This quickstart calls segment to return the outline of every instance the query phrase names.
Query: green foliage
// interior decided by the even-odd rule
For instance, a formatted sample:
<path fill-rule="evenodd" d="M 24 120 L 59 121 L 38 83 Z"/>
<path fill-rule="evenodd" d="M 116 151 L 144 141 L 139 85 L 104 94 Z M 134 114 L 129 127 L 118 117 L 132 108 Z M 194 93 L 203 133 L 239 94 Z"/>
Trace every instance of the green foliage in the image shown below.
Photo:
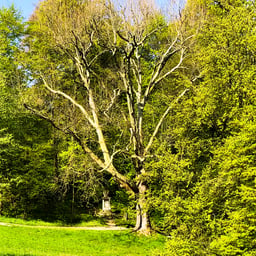
<path fill-rule="evenodd" d="M 171 134 L 161 155 L 167 157 L 163 159 L 159 157 L 159 165 L 156 177 L 163 173 L 163 187 L 159 185 L 160 193 L 159 201 L 154 200 L 160 206 L 162 219 L 160 223 L 164 231 L 168 231 L 171 236 L 168 245 L 166 255 L 255 255 L 255 161 L 253 153 L 255 146 L 254 134 L 255 130 L 255 122 L 253 117 L 255 109 L 255 34 L 255 6 L 249 1 L 206 1 L 207 18 L 197 38 L 194 55 L 200 70 L 200 75 L 193 87 L 191 98 L 182 103 L 182 110 L 176 110 L 169 128 L 166 134 Z M 181 172 L 178 167 L 173 167 L 173 159 L 177 158 L 177 165 L 181 167 Z M 166 177 L 171 179 L 165 183 Z M 171 188 L 167 186 L 173 184 Z"/>
<path fill-rule="evenodd" d="M 256 91 L 256 68 L 255 1 L 234 0 L 230 1 L 199 0 L 194 2 L 189 1 L 182 13 L 189 18 L 168 26 L 162 15 L 151 17 L 144 23 L 136 27 L 137 19 L 130 23 L 117 15 L 113 21 L 120 22 L 120 35 L 116 42 L 110 41 L 115 37 L 109 17 L 102 13 L 100 8 L 84 16 L 90 6 L 76 1 L 56 1 L 48 0 L 41 3 L 33 18 L 23 42 L 29 51 L 22 49 L 20 41 L 24 34 L 25 25 L 14 7 L 0 10 L 0 94 L 0 209 L 2 214 L 17 216 L 45 216 L 44 208 L 51 208 L 51 215 L 73 222 L 77 213 L 89 208 L 94 209 L 100 201 L 103 187 L 109 189 L 113 202 L 113 210 L 120 214 L 135 207 L 134 203 L 129 204 L 129 196 L 117 187 L 115 178 L 99 169 L 81 150 L 81 144 L 88 145 L 99 159 L 104 155 L 99 145 L 97 135 L 86 119 L 72 103 L 56 94 L 50 94 L 43 86 L 42 73 L 53 89 L 57 88 L 70 95 L 86 108 L 89 104 L 85 99 L 89 94 L 78 72 L 86 72 L 75 68 L 83 61 L 95 63 L 89 68 L 92 88 L 99 118 L 107 145 L 113 152 L 113 164 L 119 172 L 135 184 L 142 182 L 148 186 L 146 210 L 151 214 L 153 228 L 169 235 L 166 251 L 161 255 L 213 255 L 217 256 L 255 255 L 256 239 L 256 177 L 255 160 L 256 139 L 255 105 Z M 141 65 L 137 77 L 142 77 L 141 87 L 143 93 L 165 48 L 175 37 L 175 30 L 179 25 L 184 34 L 199 31 L 192 41 L 184 42 L 189 58 L 184 60 L 182 68 L 162 80 L 153 90 L 144 107 L 141 150 L 147 143 L 164 111 L 172 104 L 170 115 L 160 127 L 160 136 L 154 139 L 154 145 L 145 159 L 141 160 L 131 146 L 132 142 L 128 117 L 122 118 L 128 113 L 125 91 L 120 81 L 120 70 L 127 75 L 129 82 L 136 84 L 136 73 L 126 71 L 124 67 L 128 58 L 124 56 L 127 40 L 136 41 L 130 34 L 136 31 L 138 37 L 160 28 L 146 40 L 137 53 L 131 52 L 130 65 Z M 73 132 L 80 143 L 66 138 L 51 128 L 49 123 L 33 116 L 22 108 L 21 101 L 31 102 L 30 106 L 38 111 L 44 119 L 54 120 L 55 126 L 66 133 Z M 164 68 L 163 73 L 180 60 L 176 54 Z M 183 88 L 190 88 L 177 105 L 173 103 Z M 25 79 L 32 79 L 30 86 L 24 87 Z M 90 46 L 86 56 L 78 55 Z M 142 166 L 145 174 L 138 175 Z M 134 101 L 138 95 L 131 91 Z M 140 111 L 135 105 L 135 116 Z M 90 35 L 96 23 L 98 28 Z M 22 100 L 19 93 L 23 86 Z M 99 58 L 93 58 L 102 52 Z M 136 54 L 141 54 L 137 60 Z"/>
<path fill-rule="evenodd" d="M 19 44 L 22 37 L 24 35 L 25 27 L 20 14 L 12 5 L 10 8 L 1 8 L 0 11 L 0 72 L 0 84 L 1 88 L 4 84 L 9 89 L 16 87 L 22 86 L 23 79 L 24 75 L 23 73 L 19 68 L 18 55 L 20 48 Z"/>
<path fill-rule="evenodd" d="M 104 179 L 103 173 L 96 173 L 94 165 L 83 153 L 79 145 L 72 140 L 70 141 L 63 141 L 61 146 L 59 145 L 58 163 L 59 167 L 58 183 L 55 184 L 55 189 L 64 197 L 71 193 L 72 195 L 73 204 L 78 204 L 76 205 L 88 209 L 92 209 L 101 201 Z"/>
<path fill-rule="evenodd" d="M 12 129 L 11 124 L 8 128 L 8 132 L 12 132 L 12 139 L 4 150 L 0 152 L 1 156 L 1 162 L 0 166 L 1 180 L 2 187 L 1 192 L 2 214 L 9 214 L 16 215 L 24 214 L 25 216 L 33 211 L 38 211 L 38 209 L 45 207 L 46 196 L 49 185 L 47 181 L 51 175 L 51 165 L 52 161 L 51 156 L 52 149 L 50 144 L 42 142 L 43 136 L 47 136 L 47 132 L 48 127 L 43 125 L 37 120 L 33 120 L 23 115 L 21 119 L 16 119 L 12 121 L 12 125 L 15 125 L 16 131 Z M 38 125 L 42 126 L 42 132 L 38 133 Z M 34 132 L 31 126 L 35 125 Z M 33 139 L 33 145 L 31 145 L 31 139 Z M 21 134 L 20 132 L 22 126 L 23 131 Z M 29 126 L 25 123 L 29 121 Z"/>
<path fill-rule="evenodd" d="M 213 168 L 218 171 L 218 176 L 214 179 L 215 187 L 219 191 L 219 197 L 223 199 L 219 203 L 219 214 L 224 215 L 220 220 L 220 226 L 218 232 L 222 235 L 216 238 L 211 244 L 211 248 L 218 255 L 253 255 L 255 252 L 255 242 L 256 231 L 255 226 L 256 220 L 255 215 L 256 193 L 256 186 L 255 179 L 256 175 L 255 168 L 255 160 L 254 151 L 256 143 L 255 138 L 255 133 L 256 129 L 255 122 L 244 120 L 244 125 L 240 132 L 233 135 L 226 139 L 224 145 L 218 149 L 212 162 Z M 209 195 L 211 198 L 213 192 L 209 190 Z"/>

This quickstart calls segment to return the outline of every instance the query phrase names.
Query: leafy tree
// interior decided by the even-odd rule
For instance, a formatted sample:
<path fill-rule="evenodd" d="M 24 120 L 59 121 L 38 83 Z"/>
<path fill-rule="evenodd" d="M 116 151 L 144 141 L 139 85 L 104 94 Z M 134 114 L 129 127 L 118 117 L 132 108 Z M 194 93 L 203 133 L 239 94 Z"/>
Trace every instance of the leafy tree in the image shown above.
<path fill-rule="evenodd" d="M 148 184 L 147 177 L 149 172 L 145 168 L 145 164 L 152 154 L 152 146 L 166 117 L 177 102 L 187 91 L 186 87 L 175 83 L 167 89 L 172 95 L 156 113 L 152 114 L 151 108 L 168 78 L 172 77 L 181 66 L 186 54 L 191 34 L 181 29 L 182 24 L 176 21 L 169 25 L 161 14 L 145 1 L 139 1 L 121 11 L 116 9 L 111 1 L 88 1 L 83 2 L 71 1 L 55 1 L 49 0 L 41 3 L 34 15 L 34 25 L 28 45 L 33 63 L 29 64 L 34 78 L 41 104 L 28 103 L 27 108 L 43 118 L 49 120 L 55 127 L 72 136 L 79 143 L 83 150 L 92 160 L 96 169 L 108 173 L 137 200 L 137 220 L 136 229 L 144 233 L 150 232 L 150 224 L 146 208 Z M 54 106 L 55 114 L 49 115 L 47 101 Z M 123 168 L 127 164 L 130 168 Z"/>
<path fill-rule="evenodd" d="M 159 208 L 160 212 L 166 212 L 161 220 L 163 227 L 171 233 L 172 238 L 168 243 L 168 251 L 165 255 L 254 255 L 255 234 L 253 213 L 251 206 L 255 201 L 254 196 L 249 196 L 245 199 L 246 195 L 252 195 L 255 191 L 253 159 L 250 149 L 254 147 L 253 134 L 254 121 L 252 117 L 254 112 L 255 76 L 255 38 L 254 33 L 255 21 L 254 17 L 255 11 L 254 3 L 249 1 L 205 1 L 206 17 L 201 31 L 198 36 L 195 48 L 196 58 L 200 72 L 192 95 L 189 100 L 183 102 L 181 108 L 174 114 L 175 122 L 170 128 L 174 133 L 161 153 L 163 160 L 165 164 L 153 165 L 153 171 L 158 175 L 163 174 L 160 198 L 154 202 Z M 169 170 L 173 170 L 171 174 Z"/>
<path fill-rule="evenodd" d="M 214 191 L 218 191 L 218 197 L 213 199 L 214 206 L 218 211 L 218 221 L 217 232 L 218 236 L 213 240 L 210 246 L 213 252 L 217 255 L 251 255 L 255 254 L 255 236 L 256 232 L 255 227 L 255 204 L 256 200 L 255 195 L 255 165 L 254 152 L 255 142 L 254 138 L 255 128 L 255 122 L 251 120 L 251 116 L 254 112 L 250 107 L 251 113 L 239 124 L 243 126 L 240 131 L 226 139 L 222 147 L 218 148 L 218 152 L 215 153 L 215 157 L 212 163 L 212 167 L 219 175 L 211 179 L 206 184 L 210 182 L 214 185 L 211 190 L 205 189 L 209 191 L 209 198 L 213 197 Z"/>
<path fill-rule="evenodd" d="M 21 42 L 25 35 L 25 25 L 19 12 L 12 6 L 9 8 L 2 8 L 0 11 L 0 40 L 1 44 L 0 49 L 0 90 L 1 94 L 0 101 L 0 117 L 1 145 L 0 156 L 1 160 L 0 165 L 0 174 L 1 214 L 26 217 L 33 215 L 38 217 L 44 215 L 46 207 L 53 195 L 50 188 L 53 180 L 53 160 L 52 153 L 54 150 L 51 141 L 51 130 L 49 124 L 46 122 L 34 117 L 31 113 L 27 113 L 21 104 L 22 100 L 20 93 L 26 89 L 26 72 L 22 69 L 20 57 L 23 50 Z"/>

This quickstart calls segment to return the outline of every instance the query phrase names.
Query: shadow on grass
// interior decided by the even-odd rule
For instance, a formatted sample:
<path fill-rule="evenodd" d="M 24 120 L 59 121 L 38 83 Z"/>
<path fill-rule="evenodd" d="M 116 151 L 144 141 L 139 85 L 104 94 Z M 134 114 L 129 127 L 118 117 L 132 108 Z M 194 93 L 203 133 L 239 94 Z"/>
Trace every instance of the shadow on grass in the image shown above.
<path fill-rule="evenodd" d="M 9 254 L 8 253 L 6 254 L 0 254 L 0 256 L 35 256 L 37 255 L 29 254 L 11 254 L 13 253 Z"/>

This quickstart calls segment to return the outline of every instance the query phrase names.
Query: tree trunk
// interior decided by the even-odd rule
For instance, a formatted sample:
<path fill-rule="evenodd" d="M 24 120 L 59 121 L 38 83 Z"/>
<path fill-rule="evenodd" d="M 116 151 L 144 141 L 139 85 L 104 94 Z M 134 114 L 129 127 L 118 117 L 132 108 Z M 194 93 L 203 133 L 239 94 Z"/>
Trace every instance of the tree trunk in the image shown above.
<path fill-rule="evenodd" d="M 142 234 L 146 235 L 150 235 L 152 230 L 150 222 L 150 220 L 147 209 L 146 208 L 146 196 L 147 186 L 141 182 L 139 185 L 138 200 L 136 207 L 137 214 L 136 223 L 134 230 L 137 231 Z"/>

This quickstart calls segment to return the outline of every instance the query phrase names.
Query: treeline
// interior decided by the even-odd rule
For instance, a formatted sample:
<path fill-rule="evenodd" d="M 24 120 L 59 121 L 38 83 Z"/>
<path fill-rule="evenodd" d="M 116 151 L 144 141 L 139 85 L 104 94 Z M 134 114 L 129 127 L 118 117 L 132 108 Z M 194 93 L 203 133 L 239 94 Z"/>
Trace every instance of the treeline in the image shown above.
<path fill-rule="evenodd" d="M 97 208 L 104 190 L 108 190 L 118 210 L 130 207 L 137 214 L 135 229 L 146 234 L 154 230 L 170 235 L 167 245 L 166 255 L 256 255 L 256 171 L 255 167 L 256 127 L 255 115 L 256 71 L 255 2 L 243 0 L 218 1 L 206 0 L 188 1 L 182 11 L 166 18 L 161 12 L 147 1 L 138 1 L 130 6 L 118 7 L 110 1 L 45 0 L 40 3 L 28 22 L 23 21 L 18 11 L 13 7 L 0 9 L 0 91 L 0 210 L 2 215 L 57 219 L 74 218 L 76 214 Z"/>
<path fill-rule="evenodd" d="M 75 220 L 81 212 L 92 211 L 97 207 L 102 193 L 102 175 L 86 175 L 85 161 L 80 155 L 76 144 L 70 139 L 65 139 L 62 134 L 55 130 L 50 123 L 26 110 L 24 106 L 27 97 L 31 97 L 28 92 L 33 93 L 33 79 L 29 69 L 24 67 L 26 50 L 25 39 L 28 35 L 29 25 L 23 21 L 19 12 L 13 6 L 9 8 L 2 8 L 0 12 L 0 39 L 1 43 L 0 54 L 1 58 L 0 65 L 0 88 L 1 92 L 0 103 L 0 206 L 0 215 L 28 218 L 41 218 L 47 220 L 60 220 L 70 222 Z"/>

